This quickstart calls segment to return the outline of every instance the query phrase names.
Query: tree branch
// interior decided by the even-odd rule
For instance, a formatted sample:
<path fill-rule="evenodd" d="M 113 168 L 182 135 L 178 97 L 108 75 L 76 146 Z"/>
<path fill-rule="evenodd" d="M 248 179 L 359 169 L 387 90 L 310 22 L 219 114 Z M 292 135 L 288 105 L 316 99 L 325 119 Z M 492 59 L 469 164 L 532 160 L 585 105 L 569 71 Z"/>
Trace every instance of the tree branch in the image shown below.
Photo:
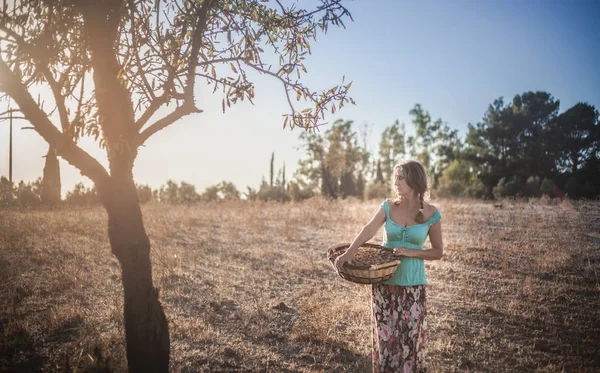
<path fill-rule="evenodd" d="M 143 131 L 138 135 L 136 143 L 138 147 L 144 144 L 147 139 L 155 133 L 161 130 L 170 125 L 176 121 L 187 115 L 194 113 L 200 113 L 203 111 L 196 108 L 191 104 L 185 103 L 181 106 L 177 107 L 174 111 L 169 114 L 158 120 Z"/>
<path fill-rule="evenodd" d="M 209 12 L 216 2 L 215 0 L 206 0 L 202 5 L 198 12 L 198 21 L 195 28 L 191 45 L 191 49 L 188 63 L 188 67 L 186 85 L 184 89 L 184 93 L 186 97 L 186 100 L 190 100 L 193 105 L 196 67 L 198 66 L 199 51 L 202 45 L 202 40 L 207 24 Z"/>
<path fill-rule="evenodd" d="M 20 110 L 35 129 L 57 153 L 70 164 L 80 170 L 83 175 L 91 179 L 95 184 L 100 193 L 107 193 L 102 195 L 108 195 L 110 186 L 110 177 L 108 173 L 100 163 L 63 134 L 55 127 L 31 96 L 25 85 L 17 78 L 9 67 L 4 61 L 0 59 L 0 91 L 5 92 L 16 102 Z"/>
<path fill-rule="evenodd" d="M 294 15 L 288 10 L 283 6 L 279 0 L 277 0 L 278 5 L 279 5 L 282 12 L 285 16 L 296 21 L 301 21 L 305 19 L 309 18 L 313 15 L 321 12 L 324 10 L 326 11 L 332 8 L 336 7 L 344 9 L 344 14 L 346 13 L 350 15 L 346 8 L 341 5 L 342 0 L 335 0 L 328 4 L 321 5 L 316 7 L 318 8 L 313 11 L 305 13 L 301 13 L 300 15 Z"/>
<path fill-rule="evenodd" d="M 132 53 L 134 56 L 136 65 L 139 71 L 139 74 L 145 89 L 144 91 L 147 92 L 151 99 L 152 100 L 156 99 L 152 88 L 146 77 L 146 75 L 142 72 L 144 71 L 140 57 L 140 48 L 138 44 L 138 39 L 137 35 L 138 31 L 135 25 L 135 18 L 134 16 L 135 6 L 134 2 L 130 0 L 129 5 L 131 8 L 130 14 L 131 30 L 132 45 L 133 49 Z"/>
<path fill-rule="evenodd" d="M 312 123 L 309 128 L 316 128 L 320 126 L 318 122 L 320 113 L 324 110 L 327 110 L 326 105 L 335 98 L 346 96 L 344 92 L 336 93 L 331 90 L 333 94 L 332 96 L 321 102 L 313 97 L 307 89 L 307 88 L 300 84 L 292 82 L 283 78 L 280 74 L 281 72 L 287 65 L 283 66 L 277 73 L 267 70 L 259 66 L 246 62 L 246 65 L 261 73 L 272 76 L 282 82 L 284 87 L 287 100 L 291 110 L 292 110 L 292 119 L 293 121 L 291 125 L 298 125 L 307 126 L 301 122 L 306 119 L 310 119 Z M 311 99 L 316 105 L 316 112 L 312 115 L 297 112 L 292 103 L 289 93 L 289 87 L 297 91 L 301 91 L 301 94 Z M 287 119 L 284 123 L 284 129 L 287 123 Z M 294 123 L 295 120 L 299 123 Z"/>
<path fill-rule="evenodd" d="M 199 51 L 202 46 L 202 39 L 207 26 L 208 14 L 213 6 L 216 4 L 216 0 L 206 0 L 198 10 L 197 16 L 198 20 L 194 31 L 193 36 L 188 64 L 188 69 L 186 73 L 186 82 L 183 94 L 184 103 L 171 113 L 158 120 L 139 134 L 137 138 L 137 146 L 142 146 L 149 137 L 187 115 L 194 113 L 199 113 L 203 112 L 195 107 L 194 98 L 194 92 L 196 68 L 199 64 Z M 169 91 L 169 87 L 165 87 L 165 93 L 151 102 L 150 106 L 143 114 L 136 123 L 136 128 L 140 131 L 144 125 L 160 107 L 168 101 Z"/>
<path fill-rule="evenodd" d="M 239 61 L 244 61 L 244 57 L 240 55 L 236 57 L 222 58 L 210 60 L 206 60 L 198 63 L 198 66 L 210 65 L 211 64 L 221 63 Z"/>
<path fill-rule="evenodd" d="M 35 47 L 26 42 L 24 38 L 19 35 L 9 28 L 4 25 L 0 25 L 0 30 L 1 30 L 14 39 L 14 40 L 20 48 L 31 56 L 36 67 L 41 71 L 49 85 L 53 94 L 58 111 L 62 129 L 65 133 L 69 126 L 69 120 L 65 104 L 65 99 L 61 92 L 60 86 L 45 63 L 37 55 Z"/>
<path fill-rule="evenodd" d="M 147 122 L 155 113 L 162 105 L 168 102 L 168 96 L 166 91 L 160 96 L 155 98 L 151 101 L 149 106 L 135 123 L 136 129 L 137 127 L 138 133 L 142 129 Z"/>

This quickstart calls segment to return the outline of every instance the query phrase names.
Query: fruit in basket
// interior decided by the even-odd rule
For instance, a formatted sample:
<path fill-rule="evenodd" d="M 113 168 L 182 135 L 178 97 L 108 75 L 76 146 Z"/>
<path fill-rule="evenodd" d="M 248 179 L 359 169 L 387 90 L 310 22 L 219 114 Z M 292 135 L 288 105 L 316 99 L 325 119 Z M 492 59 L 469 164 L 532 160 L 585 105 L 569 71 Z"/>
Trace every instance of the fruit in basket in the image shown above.
<path fill-rule="evenodd" d="M 376 284 L 384 282 L 392 276 L 401 260 L 399 256 L 394 255 L 391 250 L 377 244 L 365 243 L 356 250 L 351 261 L 345 262 L 342 269 L 336 269 L 336 273 L 345 280 L 361 284 Z M 333 265 L 336 258 L 345 253 L 350 245 L 350 243 L 343 243 L 330 247 L 327 252 L 327 257 Z"/>
<path fill-rule="evenodd" d="M 379 245 L 365 244 L 358 248 L 351 261 L 345 263 L 344 266 L 346 266 L 358 269 L 364 269 L 375 268 L 381 265 L 396 261 L 400 259 L 399 257 L 393 254 L 392 250 L 386 249 Z M 344 245 L 330 251 L 330 261 L 333 263 L 337 257 L 345 253 L 349 246 L 350 245 Z"/>

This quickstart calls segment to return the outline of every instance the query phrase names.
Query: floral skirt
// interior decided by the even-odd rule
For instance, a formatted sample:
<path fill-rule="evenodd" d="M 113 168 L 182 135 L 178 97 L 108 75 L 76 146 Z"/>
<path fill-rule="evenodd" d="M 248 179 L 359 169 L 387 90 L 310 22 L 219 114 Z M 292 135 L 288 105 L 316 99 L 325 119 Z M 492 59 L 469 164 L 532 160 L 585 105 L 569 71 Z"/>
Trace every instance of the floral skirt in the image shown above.
<path fill-rule="evenodd" d="M 426 285 L 408 286 L 377 284 L 372 286 L 372 304 L 373 350 L 372 357 L 374 373 L 419 372 L 424 372 L 428 371 L 425 360 L 427 335 L 425 316 L 426 312 Z"/>

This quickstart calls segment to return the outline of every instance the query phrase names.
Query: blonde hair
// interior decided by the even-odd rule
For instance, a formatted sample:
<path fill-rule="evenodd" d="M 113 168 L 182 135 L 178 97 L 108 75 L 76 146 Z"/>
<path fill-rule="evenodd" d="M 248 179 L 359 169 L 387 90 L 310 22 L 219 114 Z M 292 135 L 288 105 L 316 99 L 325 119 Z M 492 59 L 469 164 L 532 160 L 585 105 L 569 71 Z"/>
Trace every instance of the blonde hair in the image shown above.
<path fill-rule="evenodd" d="M 404 172 L 404 177 L 409 187 L 410 187 L 416 192 L 420 202 L 420 208 L 414 220 L 419 224 L 425 223 L 424 204 L 425 193 L 428 191 L 428 182 L 426 170 L 420 162 L 413 160 L 397 164 L 394 167 L 394 179 L 397 172 Z M 394 200 L 394 204 L 400 204 L 403 198 L 400 196 Z"/>

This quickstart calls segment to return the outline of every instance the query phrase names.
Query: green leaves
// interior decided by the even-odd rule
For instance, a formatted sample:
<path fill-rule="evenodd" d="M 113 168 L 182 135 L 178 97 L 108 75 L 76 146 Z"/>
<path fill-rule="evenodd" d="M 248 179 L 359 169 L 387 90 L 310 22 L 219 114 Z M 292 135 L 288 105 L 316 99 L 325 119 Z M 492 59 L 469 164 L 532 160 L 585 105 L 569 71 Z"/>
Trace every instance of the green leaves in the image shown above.
<path fill-rule="evenodd" d="M 337 120 L 324 134 L 308 133 L 302 133 L 300 137 L 306 151 L 306 158 L 300 162 L 300 167 L 296 176 L 303 185 L 312 185 L 316 193 L 320 185 L 322 195 L 333 198 L 352 196 L 362 197 L 362 190 L 359 182 L 362 178 L 366 150 L 357 144 L 357 135 L 352 126 L 352 121 Z"/>
<path fill-rule="evenodd" d="M 283 118 L 283 128 L 303 128 L 311 131 L 323 124 L 326 113 L 334 113 L 346 104 L 355 102 L 347 96 L 352 84 L 343 82 L 333 87 L 308 88 L 302 80 L 307 71 L 306 59 L 311 53 L 311 44 L 330 24 L 343 27 L 343 18 L 352 17 L 339 0 L 321 0 L 312 8 L 300 8 L 298 4 L 287 6 L 275 1 L 242 0 L 230 1 L 206 1 L 176 0 L 155 1 L 125 2 L 118 12 L 107 12 L 107 19 L 99 23 L 97 2 L 62 0 L 47 2 L 25 0 L 7 3 L 0 28 L 1 43 L 0 56 L 29 89 L 53 91 L 55 107 L 46 110 L 47 115 L 57 109 L 60 115 L 60 129 L 75 141 L 84 136 L 90 136 L 102 146 L 111 145 L 101 140 L 118 142 L 127 137 L 128 146 L 136 148 L 135 136 L 155 124 L 156 128 L 143 134 L 143 139 L 197 108 L 181 110 L 152 124 L 149 119 L 170 104 L 175 108 L 195 106 L 194 89 L 196 84 L 213 85 L 213 92 L 222 94 L 222 110 L 247 99 L 252 103 L 256 88 L 249 71 L 270 77 L 281 83 L 281 95 L 288 95 L 288 112 Z M 95 82 L 117 81 L 120 99 L 115 101 L 116 93 L 106 95 L 108 100 L 98 100 L 98 95 L 105 94 L 108 89 L 96 87 Z M 105 63 L 92 66 L 92 46 L 107 44 L 100 55 Z M 104 27 L 113 34 L 98 39 L 98 31 Z M 128 120 L 115 120 L 120 115 Z M 106 43 L 114 38 L 114 45 Z M 109 23 L 115 27 L 106 28 Z"/>
<path fill-rule="evenodd" d="M 316 128 L 324 117 L 325 111 L 334 111 L 331 107 L 333 103 L 339 108 L 347 102 L 355 102 L 346 96 L 351 84 L 321 91 L 310 90 L 302 82 L 302 73 L 308 73 L 304 63 L 305 57 L 311 53 L 310 42 L 315 39 L 317 30 L 315 16 L 323 15 L 319 22 L 329 23 L 338 22 L 341 17 L 350 16 L 338 1 L 324 1 L 315 9 L 300 9 L 295 6 L 286 7 L 278 3 L 251 1 L 237 1 L 235 2 L 222 2 L 218 5 L 219 9 L 212 15 L 214 21 L 210 37 L 204 39 L 203 47 L 213 51 L 212 56 L 201 61 L 200 65 L 217 65 L 223 61 L 237 61 L 237 65 L 231 67 L 236 77 L 219 78 L 211 74 L 206 81 L 210 84 L 231 86 L 239 97 L 253 98 L 252 94 L 240 95 L 240 89 L 242 85 L 250 88 L 246 71 L 255 70 L 261 74 L 271 76 L 282 83 L 282 93 L 287 94 L 291 113 L 284 116 L 284 128 L 293 128 L 299 126 L 306 129 Z M 293 97 L 289 97 L 291 91 L 295 92 L 295 102 L 303 100 L 310 103 L 310 107 L 298 108 L 293 104 Z M 222 44 L 221 40 L 227 40 L 226 45 Z M 274 67 L 273 61 L 279 61 Z"/>

